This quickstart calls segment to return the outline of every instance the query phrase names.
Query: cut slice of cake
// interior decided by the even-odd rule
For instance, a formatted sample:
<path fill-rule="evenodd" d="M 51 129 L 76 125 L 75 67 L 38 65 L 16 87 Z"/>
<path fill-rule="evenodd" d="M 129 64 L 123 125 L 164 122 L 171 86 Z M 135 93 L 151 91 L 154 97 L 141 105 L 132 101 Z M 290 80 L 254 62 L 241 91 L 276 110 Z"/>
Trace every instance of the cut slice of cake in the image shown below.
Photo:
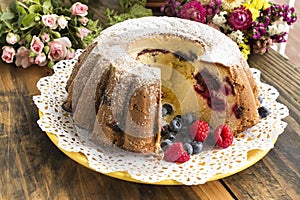
<path fill-rule="evenodd" d="M 63 107 L 67 110 L 71 110 L 74 123 L 80 133 L 87 137 L 97 145 L 114 146 L 128 151 L 145 153 L 156 152 L 159 148 L 160 132 L 163 124 L 168 123 L 176 116 L 192 113 L 199 119 L 207 121 L 212 128 L 216 128 L 223 124 L 228 125 L 233 132 L 237 134 L 256 124 L 260 118 L 257 111 L 259 105 L 257 87 L 246 62 L 235 43 L 220 32 L 204 24 L 178 18 L 164 17 L 146 17 L 130 20 L 117 24 L 104 30 L 91 46 L 81 56 L 72 73 L 67 85 L 68 97 Z M 162 104 L 170 104 L 173 110 L 172 114 L 161 116 Z"/>

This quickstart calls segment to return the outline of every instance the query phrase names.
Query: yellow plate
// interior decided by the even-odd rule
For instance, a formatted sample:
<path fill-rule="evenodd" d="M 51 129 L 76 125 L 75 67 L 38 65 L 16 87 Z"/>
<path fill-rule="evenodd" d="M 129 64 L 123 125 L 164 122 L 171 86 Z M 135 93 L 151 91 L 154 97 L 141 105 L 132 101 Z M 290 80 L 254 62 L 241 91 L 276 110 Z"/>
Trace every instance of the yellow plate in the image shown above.
<path fill-rule="evenodd" d="M 247 157 L 247 163 L 236 171 L 229 173 L 224 173 L 215 175 L 208 180 L 208 181 L 212 181 L 224 178 L 237 173 L 253 165 L 265 156 L 270 150 L 270 149 L 262 151 L 263 150 L 252 150 L 248 152 Z M 88 168 L 94 170 L 89 166 L 88 161 L 84 154 L 76 152 L 70 152 L 58 147 L 58 139 L 56 135 L 48 132 L 46 132 L 46 133 L 52 142 L 65 154 L 70 158 L 77 162 L 78 163 Z M 108 176 L 132 182 L 148 184 L 165 185 L 182 185 L 182 183 L 172 180 L 166 180 L 159 182 L 152 183 L 144 182 L 137 180 L 133 178 L 126 172 L 113 172 L 111 173 L 107 173 Z M 39 110 L 39 115 L 41 118 L 44 114 L 40 111 Z M 275 145 L 275 141 L 276 143 L 278 137 L 276 137 L 273 142 Z"/>

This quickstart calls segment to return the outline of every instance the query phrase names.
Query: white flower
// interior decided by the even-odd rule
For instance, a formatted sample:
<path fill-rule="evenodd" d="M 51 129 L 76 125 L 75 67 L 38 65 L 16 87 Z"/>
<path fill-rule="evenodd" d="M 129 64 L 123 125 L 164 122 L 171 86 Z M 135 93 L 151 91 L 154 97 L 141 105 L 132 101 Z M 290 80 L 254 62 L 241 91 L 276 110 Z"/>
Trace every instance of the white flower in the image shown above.
<path fill-rule="evenodd" d="M 11 32 L 7 34 L 6 38 L 6 42 L 9 44 L 13 45 L 17 43 L 20 39 L 20 37 L 18 35 Z"/>
<path fill-rule="evenodd" d="M 282 34 L 282 33 L 286 31 L 286 29 L 285 25 L 281 24 L 271 24 L 273 25 L 269 25 L 267 31 L 270 35 Z"/>
<path fill-rule="evenodd" d="M 57 23 L 61 29 L 64 29 L 68 24 L 68 22 L 64 16 L 59 16 L 57 20 Z"/>
<path fill-rule="evenodd" d="M 223 11 L 217 14 L 212 18 L 212 22 L 216 25 L 220 27 L 223 27 L 227 21 L 225 15 L 228 13 L 225 11 Z"/>
<path fill-rule="evenodd" d="M 223 0 L 222 5 L 222 7 L 223 9 L 228 11 L 233 9 L 237 7 L 239 7 L 245 3 L 247 1 L 245 0 Z"/>
<path fill-rule="evenodd" d="M 242 31 L 239 30 L 235 31 L 234 31 L 227 36 L 230 38 L 235 42 L 239 44 L 242 43 L 244 43 L 244 35 Z"/>

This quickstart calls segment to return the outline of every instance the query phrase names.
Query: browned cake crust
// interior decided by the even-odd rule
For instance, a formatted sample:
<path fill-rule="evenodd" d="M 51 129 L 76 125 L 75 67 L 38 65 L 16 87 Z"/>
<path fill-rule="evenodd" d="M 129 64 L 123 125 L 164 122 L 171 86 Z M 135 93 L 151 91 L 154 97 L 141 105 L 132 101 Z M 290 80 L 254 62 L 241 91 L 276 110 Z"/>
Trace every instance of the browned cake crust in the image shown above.
<path fill-rule="evenodd" d="M 83 53 L 79 56 L 78 61 L 74 66 L 71 74 L 70 77 L 67 82 L 66 86 L 66 90 L 68 93 L 69 94 L 66 100 L 63 105 L 62 105 L 65 110 L 71 112 L 72 110 L 72 95 L 74 84 L 74 80 L 78 72 L 82 65 L 82 64 L 88 56 L 91 51 L 96 47 L 97 43 L 98 42 L 94 42 L 85 49 Z"/>
<path fill-rule="evenodd" d="M 239 121 L 239 123 L 237 127 L 238 128 L 234 130 L 235 135 L 251 127 L 256 124 L 259 120 L 259 117 L 257 112 L 258 104 L 258 94 L 257 87 L 252 76 L 253 75 L 249 76 L 251 73 L 249 68 L 248 68 L 237 66 L 230 68 L 230 72 L 232 75 L 231 80 L 233 83 L 235 91 L 236 96 L 237 96 L 236 100 L 238 107 L 239 105 L 242 109 L 242 115 Z"/>
<path fill-rule="evenodd" d="M 156 144 L 157 136 L 153 134 L 159 132 L 158 122 L 159 118 L 160 86 L 159 82 L 155 85 L 144 85 L 134 92 L 135 77 L 131 77 L 132 81 L 128 81 L 127 87 L 122 89 L 126 90 L 125 93 L 131 94 L 119 101 L 121 101 L 123 105 L 118 108 L 112 106 L 113 99 L 116 92 L 115 89 L 118 82 L 118 73 L 114 66 L 109 66 L 104 73 L 97 87 L 96 104 L 99 104 L 97 116 L 98 123 L 102 129 L 97 131 L 94 130 L 94 134 L 93 138 L 101 137 L 105 142 L 103 144 L 107 145 L 107 140 L 118 147 L 133 152 L 141 152 L 143 153 L 154 152 L 157 148 Z M 153 105 L 156 105 L 154 110 L 152 109 Z M 99 140 L 101 145 L 101 140 Z"/>
<path fill-rule="evenodd" d="M 126 133 L 124 137 L 124 149 L 135 152 L 143 152 L 153 152 L 157 148 L 156 144 L 157 136 L 152 133 L 157 133 L 161 130 L 159 128 L 160 108 L 157 106 L 156 107 L 154 114 L 152 109 L 153 105 L 155 105 L 159 105 L 160 99 L 160 86 L 158 82 L 157 84 L 145 85 L 133 93 L 129 100 L 129 106 L 128 115 L 126 123 Z M 142 132 L 140 131 L 141 126 L 149 131 Z"/>

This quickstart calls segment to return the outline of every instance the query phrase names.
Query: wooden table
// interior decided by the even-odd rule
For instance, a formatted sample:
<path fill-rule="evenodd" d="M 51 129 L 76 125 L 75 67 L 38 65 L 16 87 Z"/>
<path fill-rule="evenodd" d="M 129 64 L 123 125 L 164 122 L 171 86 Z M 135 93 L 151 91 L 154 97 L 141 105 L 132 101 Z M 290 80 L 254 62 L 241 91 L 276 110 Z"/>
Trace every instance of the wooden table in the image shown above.
<path fill-rule="evenodd" d="M 52 71 L 45 67 L 34 66 L 27 69 L 18 68 L 0 61 L 0 199 L 108 199 L 192 199 L 300 199 L 300 119 L 300 81 L 299 68 L 295 68 L 289 61 L 275 51 L 271 51 L 264 56 L 256 55 L 250 57 L 249 62 L 250 66 L 261 70 L 263 81 L 277 88 L 281 95 L 277 100 L 290 108 L 290 114 L 285 120 L 288 124 L 284 133 L 280 136 L 273 149 L 262 159 L 254 165 L 244 171 L 223 179 L 196 186 L 163 186 L 133 183 L 109 177 L 86 168 L 80 165 L 65 155 L 51 142 L 47 136 L 39 127 L 36 122 L 39 118 L 37 109 L 32 100 L 33 96 L 39 94 L 35 83 L 42 77 L 50 75 Z"/>

